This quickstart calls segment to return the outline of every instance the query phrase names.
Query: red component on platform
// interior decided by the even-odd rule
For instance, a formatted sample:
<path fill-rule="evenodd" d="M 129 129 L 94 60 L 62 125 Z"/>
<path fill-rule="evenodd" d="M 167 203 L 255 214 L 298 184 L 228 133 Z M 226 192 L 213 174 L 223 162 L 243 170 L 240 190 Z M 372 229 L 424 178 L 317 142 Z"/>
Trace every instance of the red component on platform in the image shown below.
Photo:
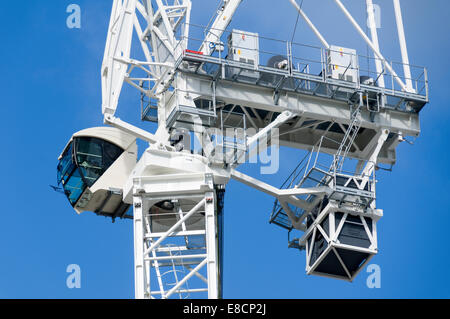
<path fill-rule="evenodd" d="M 191 53 L 203 55 L 203 52 L 199 51 L 196 51 L 187 49 L 186 48 L 185 53 Z"/>

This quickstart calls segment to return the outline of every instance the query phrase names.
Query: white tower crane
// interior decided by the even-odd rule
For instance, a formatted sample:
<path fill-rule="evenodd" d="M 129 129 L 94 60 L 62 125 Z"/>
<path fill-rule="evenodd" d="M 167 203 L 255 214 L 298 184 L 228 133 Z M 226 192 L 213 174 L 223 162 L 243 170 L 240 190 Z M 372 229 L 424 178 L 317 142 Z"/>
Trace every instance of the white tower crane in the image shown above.
<path fill-rule="evenodd" d="M 375 54 L 376 75 L 366 74 L 360 65 L 356 51 L 328 43 L 304 11 L 294 0 L 289 0 L 324 46 L 319 48 L 286 41 L 279 55 L 267 57 L 260 45 L 260 39 L 269 40 L 256 33 L 227 28 L 241 0 L 223 0 L 207 27 L 202 27 L 203 39 L 191 37 L 192 30 L 200 27 L 190 22 L 191 0 L 114 0 L 101 72 L 104 122 L 114 128 L 96 128 L 75 133 L 61 155 L 57 175 L 72 205 L 78 213 L 89 211 L 114 218 L 132 218 L 134 225 L 135 298 L 187 298 L 205 292 L 209 298 L 222 298 L 222 262 L 223 208 L 225 186 L 230 177 L 276 198 L 270 222 L 291 231 L 303 232 L 302 237 L 291 239 L 288 246 L 306 251 L 306 273 L 352 281 L 378 250 L 376 224 L 383 212 L 375 204 L 375 170 L 378 164 L 395 164 L 395 149 L 405 136 L 416 136 L 420 133 L 419 112 L 428 101 L 428 82 L 426 69 L 414 80 L 409 65 L 403 67 L 405 76 L 401 77 L 381 52 L 374 21 L 372 1 L 366 0 L 372 40 L 367 36 L 340 0 L 334 1 Z M 279 189 L 237 171 L 238 166 L 248 158 L 250 150 L 259 142 L 268 140 L 272 143 L 308 150 L 308 154 Z M 152 133 L 119 119 L 116 114 L 124 82 L 138 90 L 142 98 L 141 119 L 157 122 L 159 128 Z M 400 42 L 404 65 L 408 60 L 399 0 L 394 0 Z M 149 142 L 149 147 L 137 158 L 136 138 Z M 314 50 L 315 57 L 303 56 L 299 47 Z M 358 159 L 356 167 L 349 165 L 347 158 Z M 200 147 L 191 147 L 191 139 L 200 142 Z M 130 206 L 134 209 L 132 216 L 125 214 Z"/>

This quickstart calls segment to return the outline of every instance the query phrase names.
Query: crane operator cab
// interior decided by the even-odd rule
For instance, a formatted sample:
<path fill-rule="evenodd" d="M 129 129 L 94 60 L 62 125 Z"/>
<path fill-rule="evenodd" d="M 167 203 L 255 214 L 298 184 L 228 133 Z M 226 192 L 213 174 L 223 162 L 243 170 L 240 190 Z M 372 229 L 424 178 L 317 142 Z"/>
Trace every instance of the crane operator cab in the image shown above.
<path fill-rule="evenodd" d="M 57 168 L 57 178 L 58 186 L 62 187 L 70 203 L 78 214 L 88 210 L 99 215 L 115 218 L 131 218 L 126 214 L 130 205 L 123 202 L 122 193 L 122 188 L 136 164 L 137 160 L 137 149 L 136 138 L 118 129 L 110 127 L 95 127 L 80 131 L 74 134 L 60 156 Z"/>

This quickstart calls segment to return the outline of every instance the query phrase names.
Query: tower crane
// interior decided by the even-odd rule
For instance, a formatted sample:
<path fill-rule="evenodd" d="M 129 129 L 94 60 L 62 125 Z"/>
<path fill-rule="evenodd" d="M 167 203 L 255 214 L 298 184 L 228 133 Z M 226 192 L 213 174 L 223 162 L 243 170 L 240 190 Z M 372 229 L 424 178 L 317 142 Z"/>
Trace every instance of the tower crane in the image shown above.
<path fill-rule="evenodd" d="M 76 212 L 90 211 L 102 216 L 133 219 L 135 298 L 186 298 L 202 294 L 214 299 L 223 297 L 223 216 L 225 187 L 232 178 L 275 198 L 269 222 L 292 232 L 302 233 L 300 237 L 289 239 L 289 247 L 306 252 L 306 273 L 352 281 L 377 252 L 377 222 L 384 214 L 376 205 L 375 170 L 381 164 L 393 165 L 396 160 L 396 147 L 408 136 L 419 136 L 419 113 L 429 100 L 427 70 L 421 67 L 417 77 L 409 62 L 399 0 L 393 0 L 403 61 L 404 76 L 381 54 L 371 0 L 366 0 L 371 38 L 365 33 L 340 0 L 327 0 L 331 7 L 335 3 L 373 52 L 375 71 L 362 69 L 356 50 L 330 44 L 295 0 L 289 0 L 319 40 L 323 47 L 316 47 L 285 40 L 278 55 L 269 56 L 259 40 L 277 45 L 257 33 L 228 28 L 242 0 L 223 0 L 206 28 L 193 24 L 190 19 L 192 4 L 190 0 L 113 0 L 112 9 L 101 72 L 103 118 L 108 127 L 89 128 L 74 134 L 60 155 L 57 169 L 58 181 Z M 281 187 L 275 187 L 239 171 L 239 165 L 248 161 L 252 153 L 278 145 L 306 150 L 307 154 Z M 141 120 L 157 122 L 157 130 L 152 133 L 115 116 L 125 82 L 141 95 Z M 148 147 L 138 158 L 136 139 L 147 141 Z M 305 46 L 314 51 L 314 57 L 303 56 Z M 194 31 L 201 32 L 205 38 L 192 37 Z"/>

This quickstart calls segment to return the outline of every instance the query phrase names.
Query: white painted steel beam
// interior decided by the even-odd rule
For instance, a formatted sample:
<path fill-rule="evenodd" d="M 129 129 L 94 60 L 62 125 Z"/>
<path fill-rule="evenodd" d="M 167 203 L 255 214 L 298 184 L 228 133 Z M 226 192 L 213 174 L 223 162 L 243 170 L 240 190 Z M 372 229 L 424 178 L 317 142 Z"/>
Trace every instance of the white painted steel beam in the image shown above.
<path fill-rule="evenodd" d="M 121 119 L 115 117 L 109 114 L 106 114 L 104 118 L 104 123 L 112 126 L 122 130 L 136 137 L 153 144 L 159 144 L 158 140 L 156 139 L 154 135 L 146 131 L 121 120 Z"/>
<path fill-rule="evenodd" d="M 269 111 L 277 112 L 290 111 L 304 117 L 311 119 L 327 121 L 331 119 L 338 123 L 349 124 L 350 120 L 350 109 L 347 103 L 315 96 L 311 96 L 293 92 L 281 94 L 277 105 L 273 102 L 273 90 L 264 87 L 233 82 L 226 82 L 218 82 L 216 88 L 216 99 L 229 104 L 234 104 Z M 366 110 L 361 110 L 361 127 L 369 128 L 378 130 L 379 127 L 386 127 L 392 132 L 402 132 L 406 135 L 413 136 L 418 136 L 420 132 L 420 128 L 419 115 L 415 113 L 408 113 L 385 108 L 376 114 L 375 118 L 371 118 L 371 113 Z M 211 96 L 211 90 L 209 85 L 204 85 L 209 82 L 201 81 L 191 81 L 188 83 L 190 91 L 198 92 L 200 96 Z"/>
<path fill-rule="evenodd" d="M 384 144 L 390 132 L 386 129 L 384 129 L 378 139 L 378 142 L 369 158 L 365 168 L 364 169 L 361 174 L 362 177 L 363 175 L 363 179 L 361 183 L 361 187 L 363 190 L 365 186 L 369 180 L 371 175 L 374 170 L 377 163 L 377 159 L 382 147 Z"/>
<path fill-rule="evenodd" d="M 191 216 L 198 211 L 198 209 L 204 205 L 205 201 L 205 198 L 198 203 L 185 215 L 180 219 L 161 237 L 154 243 L 153 243 L 151 247 L 145 250 L 144 255 L 146 255 L 159 246 L 161 242 L 172 234 L 177 228 Z"/>
<path fill-rule="evenodd" d="M 133 31 L 134 18 L 137 0 L 114 0 L 108 32 L 108 34 L 101 71 L 102 81 L 102 113 L 114 115 L 116 110 L 128 65 L 113 59 L 119 57 L 126 59 L 130 57 L 132 35 Z"/>
<path fill-rule="evenodd" d="M 135 299 L 145 299 L 145 283 L 146 283 L 144 255 L 144 234 L 143 211 L 143 203 L 141 198 L 138 197 L 133 200 L 134 210 L 133 215 L 134 243 L 134 247 L 135 289 Z"/>
<path fill-rule="evenodd" d="M 407 88 L 408 88 L 409 92 L 414 92 L 412 81 L 411 71 L 409 62 L 409 58 L 408 54 L 405 34 L 401 9 L 400 0 L 393 0 L 395 14 L 398 33 L 399 42 L 401 51 L 402 59 L 404 74 L 405 79 Z"/>
<path fill-rule="evenodd" d="M 364 40 L 369 46 L 376 55 L 384 64 L 387 70 L 391 73 L 395 80 L 400 86 L 404 91 L 408 92 L 407 86 L 405 84 L 399 77 L 384 57 L 375 46 L 371 40 L 367 36 L 353 17 L 345 7 L 340 0 L 334 0 L 338 6 L 349 20 L 354 27 Z"/>
<path fill-rule="evenodd" d="M 208 287 L 208 299 L 219 299 L 219 286 L 220 276 L 218 268 L 218 249 L 217 224 L 216 212 L 215 208 L 216 208 L 215 202 L 216 202 L 215 196 L 213 192 L 205 193 L 205 201 L 204 205 L 205 209 L 206 246 L 207 253 L 206 260 Z"/>
<path fill-rule="evenodd" d="M 295 0 L 289 0 L 291 3 L 302 17 L 305 21 L 307 24 L 318 38 L 322 44 L 326 49 L 329 49 L 331 47 L 315 26 L 304 12 L 300 7 Z"/>
<path fill-rule="evenodd" d="M 264 136 L 270 132 L 273 129 L 278 127 L 295 116 L 295 114 L 289 111 L 283 111 L 277 118 L 268 125 L 249 138 L 248 137 L 247 144 L 247 149 L 250 149 L 251 146 L 258 141 L 258 139 Z"/>
<path fill-rule="evenodd" d="M 174 286 L 173 288 L 168 291 L 165 297 L 166 298 L 168 298 L 175 292 L 185 283 L 196 273 L 204 266 L 207 264 L 208 259 L 206 257 L 202 262 L 189 272 L 189 274 L 187 275 Z M 208 286 L 208 290 L 209 292 L 209 288 Z"/>
<path fill-rule="evenodd" d="M 368 17 L 369 27 L 371 34 L 371 39 L 376 50 L 380 51 L 378 36 L 377 27 L 375 19 L 375 14 L 373 2 L 372 0 L 366 0 L 366 5 Z M 377 82 L 378 86 L 383 88 L 385 87 L 384 74 L 384 70 L 382 62 L 374 52 L 375 63 L 378 80 Z"/>
<path fill-rule="evenodd" d="M 220 42 L 221 37 L 225 30 L 228 26 L 231 21 L 233 16 L 236 11 L 242 0 L 225 0 L 223 8 L 220 8 L 214 21 L 209 28 L 208 32 L 206 36 L 199 49 L 199 51 L 205 54 L 210 55 L 212 52 L 209 46 L 211 42 L 212 43 L 216 44 Z"/>

